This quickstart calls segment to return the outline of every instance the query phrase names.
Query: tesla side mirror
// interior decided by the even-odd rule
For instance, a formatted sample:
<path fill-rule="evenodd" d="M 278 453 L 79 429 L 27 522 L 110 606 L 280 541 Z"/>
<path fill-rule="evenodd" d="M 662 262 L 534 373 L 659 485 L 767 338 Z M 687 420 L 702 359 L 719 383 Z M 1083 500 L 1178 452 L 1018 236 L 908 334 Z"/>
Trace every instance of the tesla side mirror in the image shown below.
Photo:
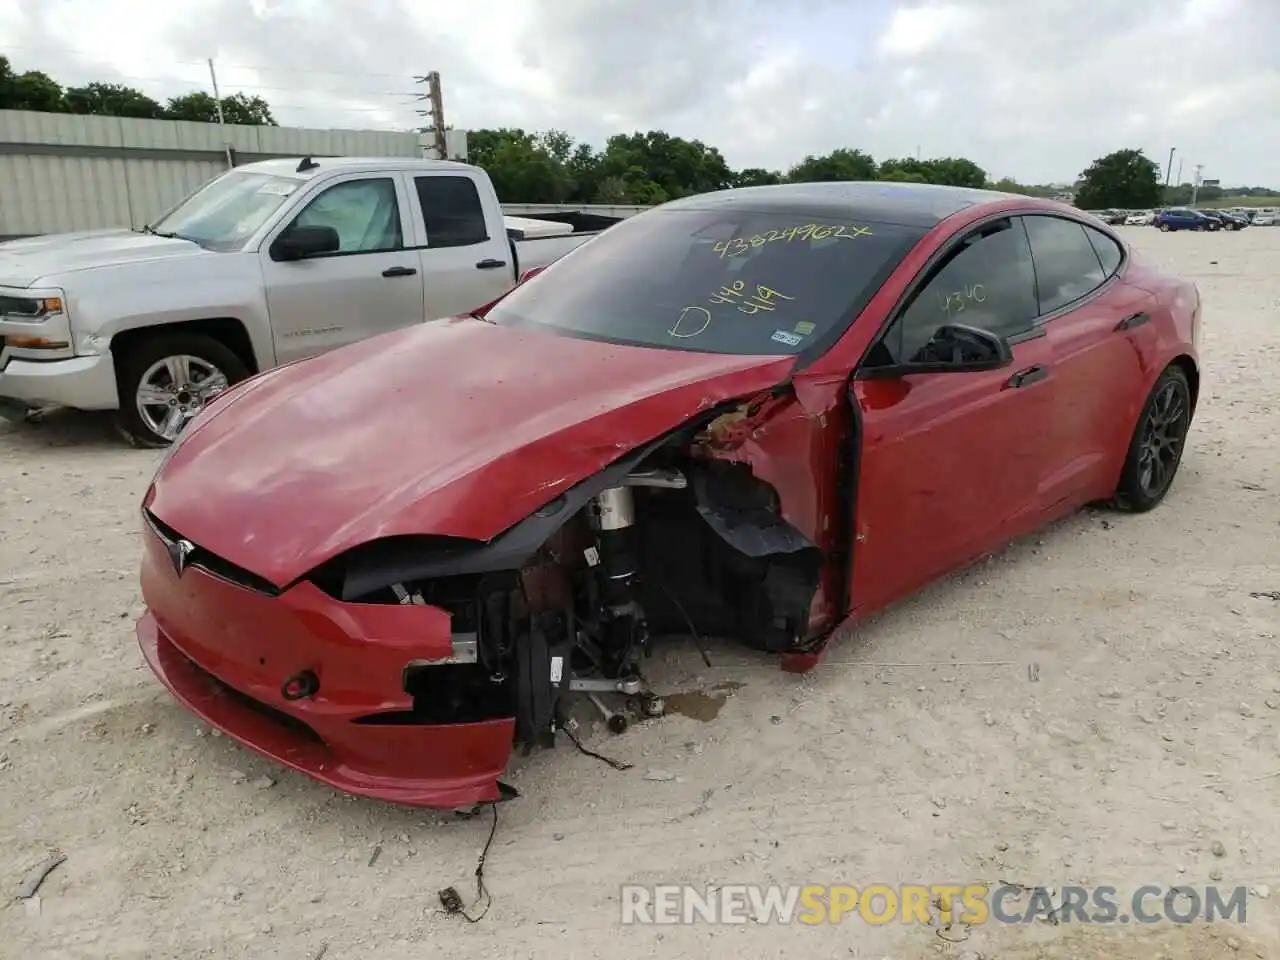
<path fill-rule="evenodd" d="M 277 239 L 272 247 L 273 260 L 294 261 L 318 255 L 336 252 L 340 249 L 340 239 L 336 230 L 331 226 L 319 225 L 297 225 L 288 230 Z"/>
<path fill-rule="evenodd" d="M 984 329 L 960 324 L 950 324 L 939 327 L 929 342 L 908 361 L 900 366 L 901 373 L 942 372 L 967 372 L 997 369 L 1011 364 L 1013 359 L 1010 345 L 1005 337 Z"/>

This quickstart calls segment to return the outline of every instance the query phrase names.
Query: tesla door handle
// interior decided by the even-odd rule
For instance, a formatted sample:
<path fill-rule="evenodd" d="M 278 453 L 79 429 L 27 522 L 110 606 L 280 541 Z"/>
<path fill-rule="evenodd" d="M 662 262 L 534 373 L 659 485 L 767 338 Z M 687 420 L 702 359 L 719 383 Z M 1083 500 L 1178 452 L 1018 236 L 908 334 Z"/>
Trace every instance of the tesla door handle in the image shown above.
<path fill-rule="evenodd" d="M 479 261 L 475 266 L 479 270 L 494 269 L 501 268 L 506 266 L 506 261 L 490 258 Z"/>
<path fill-rule="evenodd" d="M 412 276 L 417 274 L 417 270 L 414 268 L 399 266 L 388 268 L 381 273 L 384 278 L 392 278 L 397 277 Z"/>
<path fill-rule="evenodd" d="M 1048 374 L 1048 368 L 1041 365 L 1035 365 L 1014 374 L 1007 382 L 1007 387 L 1018 388 L 1028 386 L 1045 378 Z"/>
<path fill-rule="evenodd" d="M 1131 315 L 1120 321 L 1115 328 L 1116 332 L 1129 330 L 1142 325 L 1150 321 L 1150 315 L 1144 312 L 1140 312 Z"/>

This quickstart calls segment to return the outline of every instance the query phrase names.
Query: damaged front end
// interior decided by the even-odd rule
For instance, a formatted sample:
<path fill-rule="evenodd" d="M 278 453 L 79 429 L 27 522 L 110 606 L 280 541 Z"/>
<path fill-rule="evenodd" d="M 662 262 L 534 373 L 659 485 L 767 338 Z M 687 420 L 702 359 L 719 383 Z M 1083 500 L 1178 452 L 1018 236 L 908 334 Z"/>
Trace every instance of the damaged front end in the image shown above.
<path fill-rule="evenodd" d="M 618 733 L 627 723 L 603 698 L 620 694 L 643 716 L 663 710 L 641 670 L 655 635 L 731 636 L 758 650 L 786 656 L 812 656 L 834 624 L 829 551 L 818 544 L 829 527 L 831 492 L 824 485 L 832 424 L 826 412 L 805 411 L 790 390 L 716 408 L 601 470 L 487 542 L 440 536 L 392 536 L 349 548 L 281 589 L 208 554 L 151 515 L 142 583 L 149 611 L 139 624 L 139 640 L 152 669 L 182 702 L 244 744 L 340 789 L 406 804 L 448 808 L 503 798 L 499 777 L 513 746 L 552 747 L 574 694 L 590 696 Z M 777 487 L 789 491 L 786 508 Z"/>
<path fill-rule="evenodd" d="M 446 610 L 453 620 L 453 648 L 447 657 L 407 662 L 402 680 L 413 707 L 384 715 L 380 723 L 410 725 L 447 723 L 452 719 L 514 719 L 515 741 L 527 747 L 552 745 L 570 694 L 589 694 L 617 732 L 626 721 L 603 703 L 601 694 L 623 694 L 645 716 L 662 712 L 641 670 L 655 635 L 734 636 L 753 648 L 777 654 L 800 652 L 831 624 L 812 619 L 824 574 L 824 551 L 785 516 L 778 491 L 754 473 L 740 444 L 725 435 L 724 425 L 760 418 L 758 402 L 719 408 L 585 480 L 489 542 L 411 536 L 380 539 L 341 554 L 308 575 L 307 580 L 344 603 L 422 605 Z M 802 464 L 812 484 L 812 462 Z"/>

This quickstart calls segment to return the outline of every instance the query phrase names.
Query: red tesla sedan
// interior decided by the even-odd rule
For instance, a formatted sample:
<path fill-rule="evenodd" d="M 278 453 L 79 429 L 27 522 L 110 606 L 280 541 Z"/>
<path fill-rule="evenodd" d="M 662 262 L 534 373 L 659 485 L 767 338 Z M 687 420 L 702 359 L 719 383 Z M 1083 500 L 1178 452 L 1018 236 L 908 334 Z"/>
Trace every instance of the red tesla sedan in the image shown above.
<path fill-rule="evenodd" d="M 654 634 L 730 635 L 800 671 L 815 665 L 832 631 L 1083 505 L 1102 500 L 1139 512 L 1161 503 L 1177 470 L 1199 391 L 1197 288 L 1145 266 L 1110 228 L 1071 207 L 1031 198 L 957 188 L 879 183 L 823 183 L 730 190 L 671 202 L 616 226 L 473 315 L 423 324 L 258 375 L 225 393 L 178 438 L 145 495 L 142 588 L 148 608 L 136 631 L 147 662 L 180 702 L 246 746 L 343 790 L 423 807 L 458 807 L 508 796 L 499 780 L 514 744 L 550 744 L 573 693 L 621 693 L 658 712 L 639 669 Z"/>

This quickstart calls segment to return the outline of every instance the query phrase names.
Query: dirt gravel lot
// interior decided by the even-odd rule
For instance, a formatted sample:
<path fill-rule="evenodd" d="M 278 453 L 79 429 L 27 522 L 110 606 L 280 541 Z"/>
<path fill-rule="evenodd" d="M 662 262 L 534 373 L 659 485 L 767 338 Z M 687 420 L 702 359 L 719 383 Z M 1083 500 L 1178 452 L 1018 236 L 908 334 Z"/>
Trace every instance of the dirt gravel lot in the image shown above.
<path fill-rule="evenodd" d="M 1144 517 L 1086 512 L 916 596 L 843 640 L 822 668 L 797 678 L 730 646 L 713 647 L 711 670 L 683 645 L 660 654 L 663 689 L 688 692 L 679 712 L 616 737 L 592 729 L 589 744 L 635 766 L 621 773 L 568 747 L 517 762 L 509 777 L 524 797 L 503 807 L 486 872 L 495 903 L 478 925 L 441 913 L 435 891 L 454 884 L 469 902 L 489 814 L 469 821 L 344 797 L 211 734 L 170 700 L 142 665 L 132 633 L 139 600 L 137 504 L 159 456 L 122 447 L 100 418 L 62 414 L 41 425 L 0 425 L 0 957 L 271 957 L 337 960 L 476 957 L 644 958 L 835 957 L 1280 957 L 1280 673 L 1277 654 L 1280 601 L 1251 595 L 1280 590 L 1280 229 L 1255 228 L 1236 235 L 1173 234 L 1129 227 L 1134 243 L 1159 262 L 1197 280 L 1207 301 L 1203 398 L 1181 473 L 1165 506 Z M 947 931 L 901 924 L 620 926 L 619 887 L 625 883 L 960 883 L 1203 885 L 1251 886 L 1246 924 L 984 925 Z M 56 849 L 67 855 L 31 903 L 8 902 L 26 871 Z"/>

